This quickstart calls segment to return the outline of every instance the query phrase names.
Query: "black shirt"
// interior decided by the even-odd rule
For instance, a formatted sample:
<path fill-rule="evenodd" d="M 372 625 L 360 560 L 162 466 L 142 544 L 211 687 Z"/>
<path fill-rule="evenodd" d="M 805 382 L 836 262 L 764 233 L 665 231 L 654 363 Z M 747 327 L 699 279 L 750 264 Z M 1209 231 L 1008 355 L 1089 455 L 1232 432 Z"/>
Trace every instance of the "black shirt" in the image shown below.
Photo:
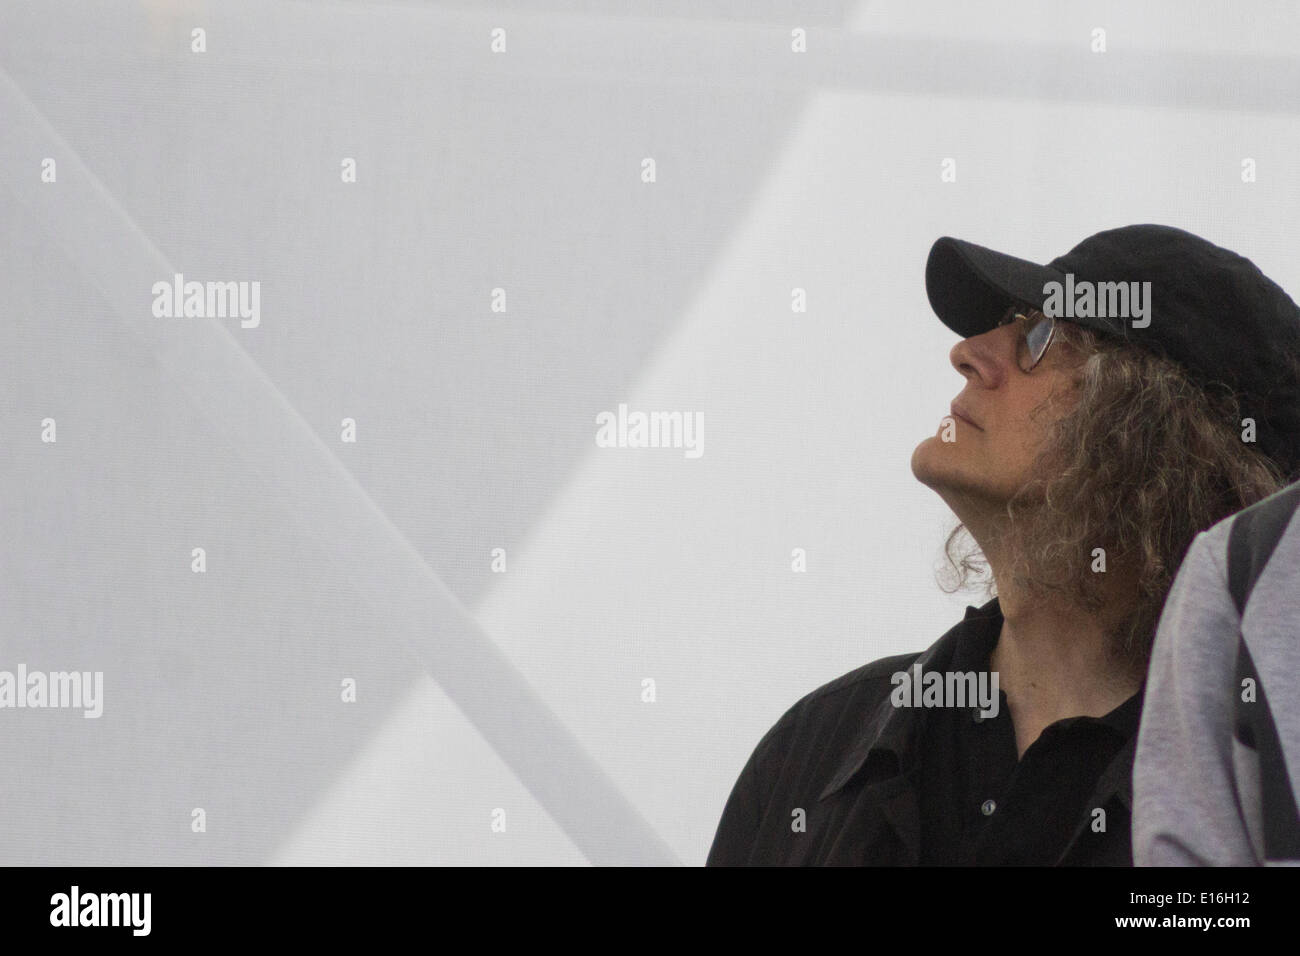
<path fill-rule="evenodd" d="M 1100 827 L 1129 826 L 1128 810 L 1117 800 L 1108 806 L 1088 807 L 1092 786 L 1139 729 L 1141 691 L 1100 718 L 1081 716 L 1059 720 L 1046 727 L 1022 756 L 1018 755 L 1014 724 L 1004 694 L 1000 691 L 996 716 L 983 717 L 978 707 L 928 710 L 920 755 L 920 863 L 927 865 L 1050 865 L 1064 853 L 1081 815 L 1086 816 L 1093 833 Z M 960 672 L 986 672 L 1004 620 L 996 603 L 967 618 L 969 626 L 955 647 L 949 669 Z"/>
<path fill-rule="evenodd" d="M 969 607 L 965 617 L 925 651 L 875 660 L 816 689 L 792 705 L 757 744 L 728 797 L 708 858 L 708 865 L 915 865 L 925 860 L 965 860 L 980 863 L 1046 862 L 1059 865 L 1132 865 L 1129 812 L 1132 802 L 1132 767 L 1139 700 L 1131 700 L 1103 719 L 1073 718 L 1057 722 L 1018 762 L 1010 718 L 986 728 L 960 725 L 960 715 L 935 709 L 893 706 L 895 676 L 915 666 L 927 671 L 985 667 L 1001 627 L 1002 615 L 995 599 L 981 608 Z M 977 808 L 988 798 L 1009 812 L 984 816 Z M 972 800 L 981 819 L 970 826 Z M 1106 811 L 1102 829 L 1093 808 Z M 980 762 L 986 753 L 995 757 L 986 767 Z"/>

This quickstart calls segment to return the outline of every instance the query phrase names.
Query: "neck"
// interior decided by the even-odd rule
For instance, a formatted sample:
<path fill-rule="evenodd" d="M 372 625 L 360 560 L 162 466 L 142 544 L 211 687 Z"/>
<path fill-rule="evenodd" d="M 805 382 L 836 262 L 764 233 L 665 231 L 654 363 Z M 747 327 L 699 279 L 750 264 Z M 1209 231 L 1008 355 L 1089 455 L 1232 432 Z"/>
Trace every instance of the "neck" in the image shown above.
<path fill-rule="evenodd" d="M 1049 722 L 1073 716 L 1102 716 L 1129 698 L 1140 687 L 1140 678 L 1129 665 L 1113 656 L 1108 628 L 1115 623 L 1058 598 L 1029 594 L 999 581 L 999 604 L 1005 617 L 999 640 L 991 656 L 990 667 L 999 673 L 1000 688 L 1005 691 L 1014 717 L 1018 710 Z"/>
<path fill-rule="evenodd" d="M 1065 595 L 1036 593 L 1023 586 L 1009 574 L 1014 543 L 1009 541 L 1004 516 L 987 509 L 973 509 L 979 513 L 963 519 L 989 563 L 996 585 L 1004 623 L 989 666 L 999 674 L 999 687 L 1006 694 L 1021 754 L 1035 740 L 1043 728 L 1057 720 L 1077 716 L 1101 717 L 1138 692 L 1142 675 L 1113 654 L 1109 632 L 1132 606 L 1132 596 L 1124 591 L 1122 570 L 1114 567 L 1107 576 L 1109 587 L 1102 614 L 1088 611 Z"/>

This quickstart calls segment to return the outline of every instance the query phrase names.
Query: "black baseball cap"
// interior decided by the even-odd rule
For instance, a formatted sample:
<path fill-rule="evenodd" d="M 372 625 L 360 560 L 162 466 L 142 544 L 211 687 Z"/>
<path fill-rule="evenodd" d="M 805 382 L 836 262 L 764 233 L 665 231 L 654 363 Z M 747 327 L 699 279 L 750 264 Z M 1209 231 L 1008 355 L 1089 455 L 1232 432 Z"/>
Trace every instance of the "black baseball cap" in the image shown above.
<path fill-rule="evenodd" d="M 1248 259 L 1183 230 L 1164 225 L 1137 224 L 1100 232 L 1083 240 L 1070 251 L 1042 265 L 948 236 L 934 242 L 926 266 L 926 291 L 936 315 L 963 338 L 991 330 L 1012 303 L 1034 306 L 1045 312 L 1150 349 L 1181 364 L 1202 387 L 1227 386 L 1239 395 L 1243 417 L 1255 418 L 1257 447 L 1280 464 L 1289 478 L 1300 470 L 1300 307 Z"/>

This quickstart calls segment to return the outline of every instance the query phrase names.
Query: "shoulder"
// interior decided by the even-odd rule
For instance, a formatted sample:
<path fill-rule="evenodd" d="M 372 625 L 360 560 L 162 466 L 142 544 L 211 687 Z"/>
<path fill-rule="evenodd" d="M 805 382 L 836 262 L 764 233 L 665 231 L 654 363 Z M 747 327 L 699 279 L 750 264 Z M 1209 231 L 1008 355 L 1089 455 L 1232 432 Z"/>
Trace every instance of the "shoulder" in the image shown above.
<path fill-rule="evenodd" d="M 789 707 L 756 747 L 756 755 L 784 748 L 795 738 L 813 736 L 824 739 L 827 728 L 847 728 L 855 723 L 858 716 L 864 719 L 888 696 L 894 686 L 893 675 L 905 671 L 920 657 L 921 651 L 881 658 L 863 665 L 828 682 L 806 694 Z"/>
<path fill-rule="evenodd" d="M 1226 555 L 1232 541 L 1239 539 L 1246 552 L 1254 551 L 1256 547 L 1276 542 L 1300 508 L 1300 481 L 1286 487 L 1221 520 L 1198 535 L 1195 542 L 1202 551 L 1208 550 L 1218 557 Z"/>
<path fill-rule="evenodd" d="M 822 740 L 858 728 L 889 696 L 896 684 L 894 675 L 904 672 L 920 659 L 946 662 L 962 633 L 979 621 L 1000 617 L 1000 609 L 995 598 L 980 608 L 968 607 L 965 617 L 925 650 L 879 658 L 844 674 L 807 693 L 790 706 L 758 746 L 773 745 L 796 735 L 815 736 Z"/>
<path fill-rule="evenodd" d="M 1221 522 L 1220 525 L 1230 525 L 1240 519 L 1244 519 L 1251 524 L 1267 525 L 1277 521 L 1287 522 L 1300 507 L 1300 482 L 1296 482 L 1257 502 Z"/>
<path fill-rule="evenodd" d="M 895 683 L 894 676 L 907 670 L 924 655 L 943 648 L 962 627 L 957 625 L 927 651 L 888 656 L 868 662 L 815 688 L 790 705 L 755 746 L 729 797 L 709 857 L 709 863 L 753 862 L 764 854 L 758 851 L 768 840 L 779 843 L 788 830 L 789 819 L 781 814 L 772 815 L 772 807 L 808 806 L 819 798 L 828 782 L 837 774 L 846 755 L 861 749 L 879 728 Z"/>
<path fill-rule="evenodd" d="M 1183 597 L 1193 587 L 1215 585 L 1225 591 L 1231 591 L 1239 604 L 1244 604 L 1244 597 L 1263 572 L 1275 549 L 1284 537 L 1290 541 L 1288 549 L 1300 548 L 1300 534 L 1287 534 L 1300 507 L 1300 483 L 1295 483 L 1223 519 L 1196 535 L 1185 553 L 1176 584 L 1178 596 Z"/>
<path fill-rule="evenodd" d="M 882 658 L 861 666 L 825 684 L 802 697 L 792 709 L 814 710 L 826 707 L 833 707 L 847 697 L 891 687 L 893 675 L 907 669 L 921 655 L 920 651 Z"/>

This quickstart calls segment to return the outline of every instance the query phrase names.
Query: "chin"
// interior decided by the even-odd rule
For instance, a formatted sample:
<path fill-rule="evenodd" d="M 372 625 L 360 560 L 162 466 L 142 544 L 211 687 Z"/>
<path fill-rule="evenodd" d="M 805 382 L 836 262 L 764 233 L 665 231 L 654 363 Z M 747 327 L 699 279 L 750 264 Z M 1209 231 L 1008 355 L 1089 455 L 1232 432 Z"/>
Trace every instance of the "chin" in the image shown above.
<path fill-rule="evenodd" d="M 918 444 L 914 450 L 910 462 L 913 475 L 921 483 L 933 488 L 946 483 L 957 477 L 958 463 L 954 461 L 955 443 L 945 443 L 936 435 L 927 438 Z"/>
<path fill-rule="evenodd" d="M 994 496 L 987 475 L 982 474 L 978 466 L 958 449 L 956 443 L 944 443 L 936 436 L 921 442 L 912 453 L 911 466 L 914 478 L 938 494 L 953 510 L 957 510 L 955 503 L 959 501 L 987 500 Z"/>

